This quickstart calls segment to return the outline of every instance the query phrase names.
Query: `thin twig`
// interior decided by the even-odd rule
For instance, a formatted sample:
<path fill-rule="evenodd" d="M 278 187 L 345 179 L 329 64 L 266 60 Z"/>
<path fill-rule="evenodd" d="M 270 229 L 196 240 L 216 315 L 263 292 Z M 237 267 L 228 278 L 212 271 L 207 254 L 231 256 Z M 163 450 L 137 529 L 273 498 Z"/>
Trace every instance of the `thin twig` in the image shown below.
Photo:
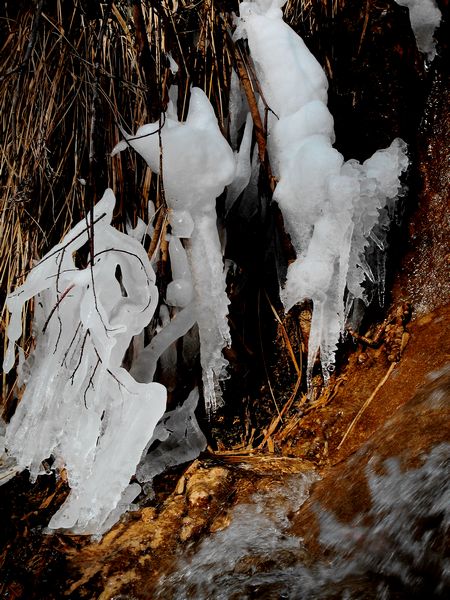
<path fill-rule="evenodd" d="M 272 386 L 265 358 L 264 349 L 262 341 L 261 323 L 260 312 L 260 290 L 258 290 L 258 328 L 260 345 L 262 358 L 267 381 L 273 402 L 277 411 L 279 417 L 282 418 L 274 393 Z"/>
<path fill-rule="evenodd" d="M 394 369 L 397 363 L 393 362 L 390 366 L 386 373 L 373 392 L 369 398 L 365 402 L 349 426 L 337 448 L 339 450 L 342 446 L 349 435 L 361 417 L 364 412 L 368 407 L 371 403 L 380 389 L 386 382 Z"/>
<path fill-rule="evenodd" d="M 62 301 L 73 288 L 76 284 L 71 284 L 60 296 L 50 312 L 50 313 L 43 327 L 42 332 L 44 334 L 53 315 L 58 308 L 60 304 Z"/>
<path fill-rule="evenodd" d="M 301 371 L 301 366 L 299 366 L 289 338 L 288 334 L 284 325 L 275 308 L 271 302 L 266 290 L 265 291 L 265 295 L 271 309 L 281 329 L 282 335 L 286 345 L 293 364 L 299 378 L 301 379 L 302 372 Z"/>

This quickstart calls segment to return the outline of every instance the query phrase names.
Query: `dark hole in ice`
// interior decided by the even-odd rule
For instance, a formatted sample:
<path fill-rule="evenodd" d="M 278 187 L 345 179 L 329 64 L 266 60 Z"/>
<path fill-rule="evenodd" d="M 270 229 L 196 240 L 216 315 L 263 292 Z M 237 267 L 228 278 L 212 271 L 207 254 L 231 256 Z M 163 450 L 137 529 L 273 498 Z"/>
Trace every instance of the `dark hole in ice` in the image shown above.
<path fill-rule="evenodd" d="M 121 268 L 119 264 L 116 265 L 115 273 L 115 277 L 118 282 L 120 286 L 122 297 L 128 297 L 128 294 L 123 284 L 123 281 Z"/>

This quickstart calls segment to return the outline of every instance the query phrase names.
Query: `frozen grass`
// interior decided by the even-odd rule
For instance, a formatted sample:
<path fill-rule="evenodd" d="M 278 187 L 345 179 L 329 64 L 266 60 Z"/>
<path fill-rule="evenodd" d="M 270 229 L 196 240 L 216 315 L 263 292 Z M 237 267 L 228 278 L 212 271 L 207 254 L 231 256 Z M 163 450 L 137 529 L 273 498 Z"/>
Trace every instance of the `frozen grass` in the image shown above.
<path fill-rule="evenodd" d="M 216 108 L 220 126 L 224 130 L 224 108 L 228 102 L 227 94 L 230 63 L 228 48 L 224 45 L 219 9 L 209 1 L 197 3 L 149 2 L 136 3 L 131 11 L 127 2 L 88 3 L 84 2 L 66 3 L 59 0 L 51 5 L 28 2 L 8 6 L 0 22 L 0 34 L 3 44 L 0 48 L 0 104 L 1 122 L 0 177 L 1 181 L 0 218 L 1 241 L 0 280 L 2 293 L 6 294 L 22 283 L 34 260 L 43 255 L 91 208 L 106 187 L 112 187 L 118 199 L 115 219 L 120 228 L 128 218 L 134 226 L 139 216 L 146 220 L 149 199 L 156 203 L 157 217 L 154 238 L 150 243 L 150 256 L 158 246 L 167 222 L 159 179 L 136 154 L 128 153 L 113 159 L 108 154 L 120 138 L 119 125 L 131 132 L 139 124 L 158 118 L 167 101 L 168 86 L 175 81 L 178 85 L 180 117 L 186 117 L 188 86 L 193 83 L 203 88 Z M 166 55 L 168 51 L 179 66 L 178 74 L 173 75 Z M 3 375 L 3 397 L 7 398 L 12 382 Z M 3 335 L 8 319 L 4 305 L 1 314 Z M 25 336 L 29 337 L 31 305 L 25 315 L 27 323 Z"/>

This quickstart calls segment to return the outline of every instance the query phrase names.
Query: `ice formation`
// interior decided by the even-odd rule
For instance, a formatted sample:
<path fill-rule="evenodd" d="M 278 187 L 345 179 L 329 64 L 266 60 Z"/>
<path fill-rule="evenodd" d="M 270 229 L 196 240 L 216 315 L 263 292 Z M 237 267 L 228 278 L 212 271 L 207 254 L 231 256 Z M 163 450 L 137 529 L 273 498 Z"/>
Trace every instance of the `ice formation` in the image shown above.
<path fill-rule="evenodd" d="M 199 426 L 195 416 L 195 411 L 199 398 L 198 388 L 194 388 L 182 406 L 167 412 L 156 427 L 152 438 L 148 446 L 151 447 L 157 440 L 161 441 L 155 448 L 145 455 L 138 467 L 136 474 L 138 480 L 142 483 L 151 482 L 156 475 L 163 473 L 166 469 L 194 459 L 206 448 L 207 441 Z"/>
<path fill-rule="evenodd" d="M 270 110 L 268 114 L 268 150 L 273 171 L 278 180 L 274 196 L 282 211 L 286 228 L 297 254 L 297 259 L 288 269 L 287 280 L 281 294 L 286 310 L 304 299 L 312 299 L 314 307 L 308 353 L 308 376 L 309 380 L 319 347 L 324 378 L 333 370 L 336 347 L 344 328 L 345 316 L 344 295 L 347 288 L 347 308 L 355 298 L 367 302 L 363 285 L 366 278 L 373 281 L 382 279 L 384 262 L 380 261 L 379 273 L 373 271 L 364 257 L 369 244 L 376 244 L 383 250 L 389 218 L 401 188 L 399 177 L 407 167 L 406 146 L 401 139 L 394 140 L 389 148 L 378 151 L 361 165 L 353 159 L 345 163 L 342 156 L 332 145 L 335 139 L 333 119 L 327 108 L 327 80 L 323 70 L 299 36 L 283 21 L 281 8 L 286 0 L 258 0 L 241 3 L 235 38 L 246 37 L 259 83 Z"/>
<path fill-rule="evenodd" d="M 140 491 L 140 485 L 129 483 L 144 450 L 166 407 L 166 389 L 158 383 L 139 383 L 121 366 L 124 355 L 133 337 L 141 333 L 151 320 L 158 301 L 155 275 L 143 246 L 134 238 L 118 231 L 110 225 L 116 198 L 109 189 L 93 210 L 94 250 L 92 264 L 83 269 L 76 268 L 73 254 L 90 240 L 91 216 L 78 223 L 31 271 L 25 283 L 8 297 L 7 304 L 11 317 L 7 332 L 9 343 L 3 368 L 7 373 L 15 363 L 15 344 L 22 334 L 22 308 L 27 301 L 34 298 L 34 334 L 36 346 L 21 371 L 26 387 L 21 401 L 6 430 L 5 445 L 9 457 L 15 459 L 19 470 L 29 468 L 32 480 L 44 471 L 41 462 L 53 455 L 56 467 L 65 468 L 71 490 L 65 502 L 51 520 L 49 528 L 66 528 L 78 533 L 100 533 L 110 527 Z"/>
<path fill-rule="evenodd" d="M 227 213 L 230 211 L 235 201 L 248 185 L 251 177 L 252 168 L 251 161 L 251 147 L 253 127 L 253 124 L 250 113 L 247 114 L 243 136 L 240 145 L 239 150 L 236 155 L 236 174 L 234 179 L 228 187 L 227 191 L 225 207 Z"/>
<path fill-rule="evenodd" d="M 428 60 L 432 61 L 436 53 L 435 46 L 435 42 L 433 38 L 436 29 L 440 23 L 442 15 L 434 0 L 395 0 L 398 5 L 408 8 L 411 25 L 415 36 L 418 49 L 423 53 L 427 55 Z"/>
<path fill-rule="evenodd" d="M 239 130 L 246 121 L 248 113 L 248 105 L 245 94 L 241 88 L 239 81 L 239 78 L 234 68 L 231 73 L 230 84 L 229 109 L 229 132 L 231 144 L 234 150 L 237 148 L 237 139 Z"/>
<path fill-rule="evenodd" d="M 203 392 L 208 410 L 214 410 L 220 395 L 219 381 L 226 376 L 225 369 L 227 363 L 222 354 L 223 348 L 231 343 L 227 319 L 228 309 L 228 299 L 225 290 L 225 277 L 221 250 L 216 221 L 215 200 L 234 179 L 236 167 L 234 154 L 220 131 L 214 111 L 204 92 L 198 88 L 192 88 L 189 110 L 186 122 L 179 122 L 171 105 L 158 122 L 147 124 L 139 128 L 135 136 L 129 136 L 113 150 L 113 154 L 131 146 L 143 157 L 154 172 L 158 173 L 162 161 L 165 195 L 170 212 L 169 221 L 172 228 L 171 237 L 189 238 L 186 244 L 187 266 L 184 259 L 182 243 L 176 245 L 172 238 L 170 245 L 170 254 L 176 274 L 169 288 L 167 301 L 172 305 L 183 307 L 174 319 L 173 329 L 183 316 L 186 325 L 190 314 L 192 324 L 196 321 L 199 329 L 200 343 L 200 359 L 203 372 Z M 144 381 L 152 380 L 145 373 L 145 356 L 139 362 L 139 380 Z"/>

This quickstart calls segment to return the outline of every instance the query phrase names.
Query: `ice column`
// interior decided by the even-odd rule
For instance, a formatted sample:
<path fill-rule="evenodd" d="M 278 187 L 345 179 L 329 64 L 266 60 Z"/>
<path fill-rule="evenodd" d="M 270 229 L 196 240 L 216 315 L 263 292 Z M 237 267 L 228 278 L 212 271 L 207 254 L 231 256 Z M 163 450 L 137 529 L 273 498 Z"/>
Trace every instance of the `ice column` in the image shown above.
<path fill-rule="evenodd" d="M 345 321 L 344 293 L 347 286 L 351 298 L 366 300 L 362 284 L 366 278 L 377 279 L 365 259 L 365 249 L 375 238 L 382 247 L 385 240 L 377 238 L 375 228 L 385 234 L 387 208 L 392 208 L 401 187 L 399 177 L 408 165 L 404 142 L 395 139 L 389 148 L 377 152 L 362 165 L 355 161 L 344 162 L 342 155 L 332 146 L 335 140 L 333 119 L 327 108 L 327 79 L 321 67 L 301 39 L 282 19 L 283 0 L 257 0 L 241 3 L 235 38 L 246 37 L 264 97 L 270 108 L 268 115 L 268 147 L 271 164 L 278 181 L 274 196 L 282 211 L 286 228 L 297 254 L 297 260 L 289 267 L 286 282 L 281 294 L 286 310 L 304 299 L 312 299 L 314 306 L 309 345 L 308 374 L 309 380 L 319 347 L 323 373 L 326 380 L 334 366 L 334 355 Z"/>
<path fill-rule="evenodd" d="M 122 150 L 130 145 L 144 158 L 154 172 L 159 172 L 161 151 L 162 159 L 165 195 L 170 211 L 169 220 L 172 227 L 172 237 L 189 238 L 186 244 L 190 275 L 182 263 L 182 246 L 170 242 L 170 253 L 176 271 L 186 273 L 187 280 L 175 274 L 174 279 L 168 291 L 168 302 L 184 307 L 175 320 L 187 311 L 195 311 L 195 318 L 199 326 L 201 364 L 203 372 L 204 396 L 208 410 L 214 410 L 220 394 L 218 381 L 225 376 L 226 361 L 222 355 L 223 348 L 231 343 L 227 319 L 228 299 L 225 290 L 225 278 L 222 255 L 216 222 L 215 200 L 234 178 L 236 166 L 233 153 L 220 131 L 212 106 L 203 91 L 198 88 L 192 88 L 189 111 L 185 123 L 179 122 L 172 107 L 162 116 L 160 136 L 158 132 L 160 122 L 148 124 L 140 127 L 134 136 L 126 136 L 126 141 L 118 144 L 112 154 Z M 140 361 L 140 377 L 145 377 L 145 356 Z M 190 292 L 189 288 L 190 276 L 194 287 L 193 301 L 189 304 Z"/>

